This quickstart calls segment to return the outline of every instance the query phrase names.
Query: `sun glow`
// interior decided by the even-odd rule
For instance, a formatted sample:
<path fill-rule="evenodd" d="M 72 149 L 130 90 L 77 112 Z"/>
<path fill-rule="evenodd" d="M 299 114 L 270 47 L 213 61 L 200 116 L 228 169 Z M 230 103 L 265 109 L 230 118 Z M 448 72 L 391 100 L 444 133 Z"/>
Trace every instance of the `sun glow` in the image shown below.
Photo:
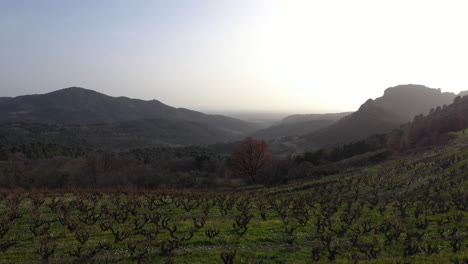
<path fill-rule="evenodd" d="M 250 23 L 240 38 L 244 45 L 243 53 L 248 53 L 256 73 L 263 73 L 263 79 L 269 79 L 278 89 L 300 105 L 313 105 L 314 108 L 328 110 L 354 110 L 368 98 L 380 96 L 385 88 L 399 84 L 412 83 L 419 83 L 455 92 L 468 88 L 468 82 L 460 80 L 468 58 L 468 51 L 461 46 L 468 44 L 467 38 L 462 35 L 464 16 L 461 8 L 455 9 L 464 3 L 454 1 L 452 5 L 443 5 L 434 1 L 394 1 L 390 2 L 364 1 L 318 1 L 295 0 L 291 1 L 267 1 L 255 23 Z M 447 71 L 447 65 L 453 66 L 453 71 Z M 450 17 L 442 16 L 451 13 Z"/>

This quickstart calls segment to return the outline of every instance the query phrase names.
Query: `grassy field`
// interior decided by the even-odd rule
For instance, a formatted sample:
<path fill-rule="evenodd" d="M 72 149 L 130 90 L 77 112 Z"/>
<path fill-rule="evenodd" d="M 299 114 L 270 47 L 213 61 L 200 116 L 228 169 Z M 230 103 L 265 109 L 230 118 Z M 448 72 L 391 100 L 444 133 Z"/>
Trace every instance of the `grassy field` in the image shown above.
<path fill-rule="evenodd" d="M 30 192 L 3 190 L 0 196 L 0 263 L 328 263 L 468 263 L 468 136 L 459 132 L 453 141 L 446 146 L 405 156 L 369 167 L 348 169 L 339 174 L 319 179 L 297 182 L 284 186 L 232 194 L 189 191 L 154 191 L 116 190 L 60 192 Z"/>

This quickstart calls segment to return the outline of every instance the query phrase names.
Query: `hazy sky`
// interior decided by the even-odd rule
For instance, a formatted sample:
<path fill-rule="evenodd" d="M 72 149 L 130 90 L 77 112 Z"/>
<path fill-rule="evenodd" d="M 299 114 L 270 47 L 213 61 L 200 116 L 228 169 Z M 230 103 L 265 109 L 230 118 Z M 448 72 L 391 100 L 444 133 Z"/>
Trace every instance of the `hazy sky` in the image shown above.
<path fill-rule="evenodd" d="M 357 109 L 366 99 L 381 96 L 385 88 L 400 84 L 415 83 L 454 92 L 468 89 L 468 1 L 362 0 L 323 1 L 303 0 L 147 0 L 81 0 L 77 1 L 49 0 L 0 0 L 0 96 L 12 96 L 35 93 L 43 93 L 71 86 L 81 86 L 111 95 L 147 99 L 157 99 L 169 105 L 200 110 L 250 110 L 301 112 L 331 112 Z"/>

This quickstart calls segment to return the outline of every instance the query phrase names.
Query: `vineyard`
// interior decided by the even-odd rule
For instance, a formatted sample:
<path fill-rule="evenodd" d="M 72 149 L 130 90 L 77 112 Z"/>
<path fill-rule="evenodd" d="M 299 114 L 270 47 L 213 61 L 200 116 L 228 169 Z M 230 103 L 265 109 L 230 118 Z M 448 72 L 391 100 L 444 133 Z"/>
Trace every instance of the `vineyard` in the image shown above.
<path fill-rule="evenodd" d="M 89 191 L 44 191 L 4 190 L 0 192 L 0 263 L 249 263 L 468 263 L 468 137 L 460 131 L 450 143 L 442 147 L 412 154 L 369 167 L 347 169 L 338 174 L 312 180 L 303 180 L 279 187 L 226 193 L 163 190 L 145 191 L 128 189 Z"/>

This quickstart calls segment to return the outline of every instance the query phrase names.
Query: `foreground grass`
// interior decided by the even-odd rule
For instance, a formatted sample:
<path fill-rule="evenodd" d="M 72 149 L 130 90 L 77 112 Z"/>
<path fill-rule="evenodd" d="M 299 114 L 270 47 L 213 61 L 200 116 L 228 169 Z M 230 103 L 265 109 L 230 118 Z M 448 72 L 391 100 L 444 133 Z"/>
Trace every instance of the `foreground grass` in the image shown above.
<path fill-rule="evenodd" d="M 370 167 L 350 170 L 321 179 L 301 181 L 286 186 L 236 194 L 187 192 L 154 192 L 122 191 L 96 192 L 21 192 L 3 191 L 0 197 L 0 263 L 272 263 L 468 263 L 468 137 L 460 133 L 454 141 L 447 145 L 434 150 L 413 154 Z"/>

